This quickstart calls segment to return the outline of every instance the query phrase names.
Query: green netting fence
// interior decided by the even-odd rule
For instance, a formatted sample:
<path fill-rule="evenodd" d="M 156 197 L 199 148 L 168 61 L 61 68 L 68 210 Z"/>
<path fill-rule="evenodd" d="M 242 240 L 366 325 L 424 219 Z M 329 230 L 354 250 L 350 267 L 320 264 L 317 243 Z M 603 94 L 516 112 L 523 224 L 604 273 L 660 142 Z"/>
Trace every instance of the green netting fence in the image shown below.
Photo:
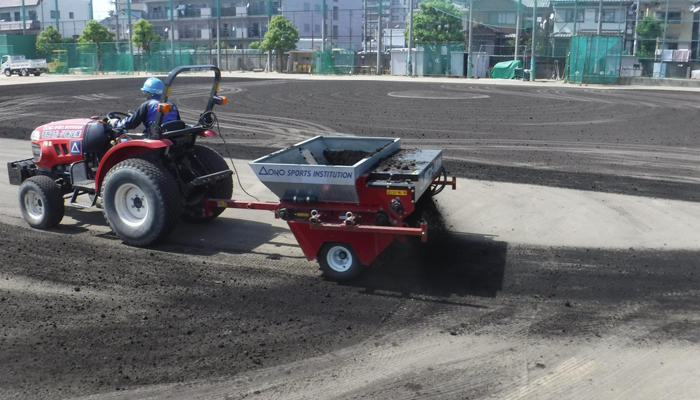
<path fill-rule="evenodd" d="M 335 74 L 352 74 L 355 70 L 355 52 L 354 45 L 351 41 L 350 43 L 331 43 L 330 52 L 314 52 L 312 63 L 312 73 L 324 75 Z"/>
<path fill-rule="evenodd" d="M 101 49 L 101 71 L 104 73 L 130 74 L 134 72 L 134 59 L 130 44 L 125 42 L 109 42 L 107 43 L 101 43 L 100 47 Z"/>
<path fill-rule="evenodd" d="M 0 57 L 4 56 L 5 55 L 14 55 L 13 50 L 13 46 L 11 45 L 0 45 Z"/>
<path fill-rule="evenodd" d="M 49 74 L 93 74 L 100 70 L 98 61 L 99 57 L 97 44 L 93 43 L 72 43 L 70 44 L 55 44 L 42 49 L 38 56 L 46 59 L 48 71 Z"/>
<path fill-rule="evenodd" d="M 418 76 L 443 76 L 447 75 L 452 76 L 464 76 L 464 57 L 465 43 L 417 43 L 416 48 L 414 74 Z"/>
<path fill-rule="evenodd" d="M 569 58 L 569 81 L 575 83 L 608 84 L 613 84 L 618 83 L 619 78 L 622 49 L 622 37 L 588 36 L 579 36 L 571 39 L 571 50 Z"/>

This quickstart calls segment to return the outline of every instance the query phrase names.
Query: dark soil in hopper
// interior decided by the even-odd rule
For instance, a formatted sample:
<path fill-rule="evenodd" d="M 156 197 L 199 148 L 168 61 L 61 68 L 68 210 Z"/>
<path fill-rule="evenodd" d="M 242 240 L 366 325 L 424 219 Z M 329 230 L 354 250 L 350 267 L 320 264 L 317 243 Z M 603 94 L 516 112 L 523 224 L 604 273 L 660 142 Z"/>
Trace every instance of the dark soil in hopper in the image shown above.
<path fill-rule="evenodd" d="M 324 150 L 323 154 L 326 159 L 330 165 L 351 166 L 364 159 L 365 158 L 369 157 L 372 153 L 366 151 L 354 150 L 346 150 L 338 151 L 328 150 Z"/>

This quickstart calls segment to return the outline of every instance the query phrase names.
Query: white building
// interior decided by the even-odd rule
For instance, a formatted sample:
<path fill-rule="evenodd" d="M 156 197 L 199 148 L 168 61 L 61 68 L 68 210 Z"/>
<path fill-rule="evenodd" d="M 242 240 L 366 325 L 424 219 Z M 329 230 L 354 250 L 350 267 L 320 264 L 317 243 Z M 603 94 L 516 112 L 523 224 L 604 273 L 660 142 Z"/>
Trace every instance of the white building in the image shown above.
<path fill-rule="evenodd" d="M 0 0 L 0 34 L 20 34 L 37 35 L 48 26 L 52 25 L 59 30 L 62 36 L 68 38 L 73 37 L 77 38 L 82 32 L 87 23 L 92 17 L 91 0 Z M 22 24 L 23 16 L 21 11 L 24 7 L 24 28 Z"/>

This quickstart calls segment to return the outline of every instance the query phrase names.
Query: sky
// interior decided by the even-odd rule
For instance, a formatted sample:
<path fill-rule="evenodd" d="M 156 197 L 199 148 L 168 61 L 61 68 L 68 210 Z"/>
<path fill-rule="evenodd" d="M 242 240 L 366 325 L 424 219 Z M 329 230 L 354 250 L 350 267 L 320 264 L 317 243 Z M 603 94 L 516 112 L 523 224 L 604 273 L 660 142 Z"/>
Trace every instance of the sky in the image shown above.
<path fill-rule="evenodd" d="M 107 17 L 109 10 L 114 10 L 114 3 L 110 4 L 110 0 L 93 0 L 93 13 L 94 19 L 98 20 L 98 21 L 103 19 Z"/>

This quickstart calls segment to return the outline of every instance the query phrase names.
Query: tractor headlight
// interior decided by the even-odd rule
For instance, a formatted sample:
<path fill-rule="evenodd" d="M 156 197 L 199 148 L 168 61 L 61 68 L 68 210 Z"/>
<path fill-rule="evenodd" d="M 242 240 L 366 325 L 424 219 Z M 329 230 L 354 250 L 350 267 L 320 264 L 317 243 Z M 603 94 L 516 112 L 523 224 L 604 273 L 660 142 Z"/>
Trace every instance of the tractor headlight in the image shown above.
<path fill-rule="evenodd" d="M 31 134 L 30 138 L 32 142 L 33 141 L 38 141 L 40 138 L 40 132 L 36 130 L 34 130 Z"/>

